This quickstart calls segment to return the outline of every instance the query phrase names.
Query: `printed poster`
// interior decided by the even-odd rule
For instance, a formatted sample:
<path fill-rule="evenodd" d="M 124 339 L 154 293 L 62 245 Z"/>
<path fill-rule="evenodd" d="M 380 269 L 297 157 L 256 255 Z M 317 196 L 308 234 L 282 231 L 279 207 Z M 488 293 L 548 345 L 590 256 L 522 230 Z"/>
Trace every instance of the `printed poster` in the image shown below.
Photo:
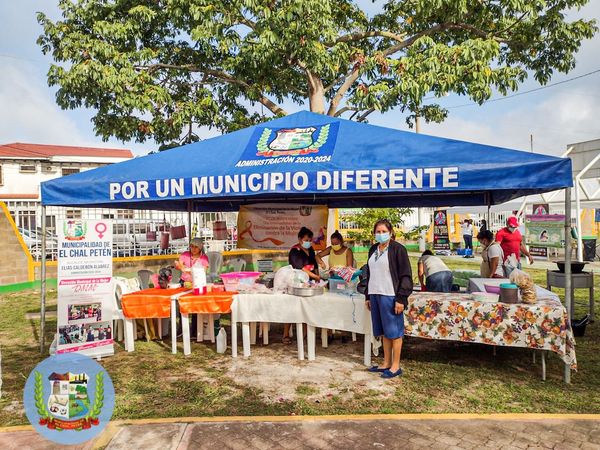
<path fill-rule="evenodd" d="M 434 240 L 433 242 L 434 250 L 451 250 L 449 235 L 449 229 L 446 210 L 435 210 L 434 213 L 434 228 L 433 232 Z"/>
<path fill-rule="evenodd" d="M 313 233 L 313 247 L 317 252 L 326 248 L 327 234 L 328 208 L 323 205 L 277 204 L 254 204 L 240 207 L 237 225 L 238 233 L 237 248 L 254 249 L 289 249 L 298 242 L 298 233 L 302 226 L 309 228 Z"/>
<path fill-rule="evenodd" d="M 112 259 L 112 220 L 95 220 L 65 219 L 58 222 L 58 286 L 57 333 L 58 343 L 57 353 L 78 352 L 92 357 L 113 355 L 113 306 Z"/>
<path fill-rule="evenodd" d="M 526 233 L 525 235 L 527 244 L 539 247 L 563 248 L 565 244 L 565 236 L 564 225 L 565 215 L 526 215 L 525 221 Z"/>
<path fill-rule="evenodd" d="M 533 204 L 532 211 L 533 209 L 533 215 L 549 215 L 550 211 L 549 204 L 545 203 L 543 204 Z"/>

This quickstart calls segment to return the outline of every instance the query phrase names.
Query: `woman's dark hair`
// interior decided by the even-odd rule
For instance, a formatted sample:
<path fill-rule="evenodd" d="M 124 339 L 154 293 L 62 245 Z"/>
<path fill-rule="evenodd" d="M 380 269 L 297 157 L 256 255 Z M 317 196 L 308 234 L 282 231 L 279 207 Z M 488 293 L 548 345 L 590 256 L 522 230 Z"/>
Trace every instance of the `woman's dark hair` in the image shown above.
<path fill-rule="evenodd" d="M 388 219 L 379 219 L 374 225 L 373 229 L 373 233 L 374 235 L 376 230 L 379 225 L 383 225 L 387 228 L 390 233 L 390 235 L 391 239 L 395 239 L 395 235 L 392 224 L 391 223 Z"/>
<path fill-rule="evenodd" d="M 341 233 L 337 230 L 335 232 L 331 234 L 330 238 L 331 240 L 336 239 L 337 239 L 341 242 L 343 242 L 343 237 Z"/>
<path fill-rule="evenodd" d="M 298 239 L 303 239 L 301 238 L 307 237 L 311 239 L 313 238 L 313 233 L 310 229 L 306 227 L 302 227 L 298 233 Z"/>
<path fill-rule="evenodd" d="M 477 238 L 478 240 L 485 239 L 491 242 L 492 240 L 493 242 L 494 237 L 492 232 L 486 229 L 487 230 L 483 230 L 478 233 Z"/>
<path fill-rule="evenodd" d="M 428 249 L 429 250 L 425 250 L 422 254 L 422 256 L 433 256 L 433 252 L 432 251 Z"/>

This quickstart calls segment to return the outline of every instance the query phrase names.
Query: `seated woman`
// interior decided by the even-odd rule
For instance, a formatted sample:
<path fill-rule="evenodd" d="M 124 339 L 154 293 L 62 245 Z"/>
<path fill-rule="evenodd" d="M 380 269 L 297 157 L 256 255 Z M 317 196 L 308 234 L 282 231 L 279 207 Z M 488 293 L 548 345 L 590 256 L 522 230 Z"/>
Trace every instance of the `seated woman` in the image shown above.
<path fill-rule="evenodd" d="M 330 236 L 331 242 L 331 246 L 330 246 L 318 253 L 317 258 L 320 266 L 325 270 L 326 266 L 322 259 L 322 258 L 329 255 L 329 269 L 336 267 L 352 267 L 354 258 L 352 250 L 344 245 L 343 236 L 337 230 Z"/>
<path fill-rule="evenodd" d="M 422 254 L 418 261 L 418 276 L 421 286 L 425 286 L 427 291 L 434 292 L 451 292 L 453 277 L 452 273 L 442 260 L 442 259 L 434 255 L 430 250 L 426 250 Z"/>
<path fill-rule="evenodd" d="M 482 262 L 480 266 L 480 274 L 482 278 L 504 278 L 503 264 L 504 256 L 502 248 L 498 242 L 494 240 L 492 232 L 486 229 L 478 233 L 477 238 L 482 245 Z"/>
<path fill-rule="evenodd" d="M 180 256 L 179 260 L 175 262 L 175 267 L 182 271 L 181 280 L 184 282 L 192 282 L 192 267 L 197 264 L 198 264 L 206 268 L 209 266 L 208 256 L 204 253 L 202 239 L 198 238 L 193 238 L 190 242 L 189 251 L 183 252 Z"/>

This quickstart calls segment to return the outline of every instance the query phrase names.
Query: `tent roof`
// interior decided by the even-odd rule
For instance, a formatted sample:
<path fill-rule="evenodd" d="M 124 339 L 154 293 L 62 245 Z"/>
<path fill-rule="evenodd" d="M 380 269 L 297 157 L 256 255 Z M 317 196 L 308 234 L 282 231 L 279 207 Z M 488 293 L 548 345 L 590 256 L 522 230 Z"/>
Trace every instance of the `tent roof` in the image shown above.
<path fill-rule="evenodd" d="M 231 133 L 158 153 L 44 182 L 41 187 L 43 204 L 68 206 L 197 211 L 237 210 L 239 205 L 256 202 L 292 202 L 326 204 L 332 207 L 459 206 L 499 204 L 521 196 L 545 192 L 572 186 L 571 161 L 567 159 L 413 133 L 306 112 L 301 112 Z"/>

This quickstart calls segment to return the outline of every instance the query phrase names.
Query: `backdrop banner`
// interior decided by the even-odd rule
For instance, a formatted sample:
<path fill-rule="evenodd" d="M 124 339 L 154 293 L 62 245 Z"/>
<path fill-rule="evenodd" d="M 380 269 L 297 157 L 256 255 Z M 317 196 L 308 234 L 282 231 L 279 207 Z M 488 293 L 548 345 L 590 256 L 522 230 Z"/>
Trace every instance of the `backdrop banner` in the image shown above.
<path fill-rule="evenodd" d="M 94 357 L 114 354 L 113 343 L 113 304 L 112 262 L 113 228 L 111 220 L 83 220 L 67 219 L 58 221 L 57 225 L 58 243 L 58 281 L 57 334 L 58 342 L 57 353 L 77 352 Z"/>
<path fill-rule="evenodd" d="M 313 247 L 317 252 L 326 248 L 327 234 L 328 208 L 322 205 L 280 204 L 256 204 L 240 207 L 237 225 L 238 233 L 237 248 L 254 249 L 289 249 L 298 242 L 298 233 L 301 227 L 306 227 L 313 231 Z"/>
<path fill-rule="evenodd" d="M 434 241 L 433 245 L 435 250 L 450 250 L 451 248 L 449 236 L 449 228 L 446 210 L 436 210 L 434 213 Z"/>
<path fill-rule="evenodd" d="M 541 247 L 548 247 L 559 248 L 564 247 L 565 243 L 564 223 L 565 215 L 526 215 L 525 223 L 526 231 L 526 244 Z"/>

